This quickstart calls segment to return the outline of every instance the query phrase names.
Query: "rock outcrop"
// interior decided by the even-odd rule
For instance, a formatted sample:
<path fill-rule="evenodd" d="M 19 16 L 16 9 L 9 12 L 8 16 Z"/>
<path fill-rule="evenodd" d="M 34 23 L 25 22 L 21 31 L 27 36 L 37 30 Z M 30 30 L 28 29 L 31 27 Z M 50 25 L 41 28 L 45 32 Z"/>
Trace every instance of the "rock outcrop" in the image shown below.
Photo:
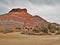
<path fill-rule="evenodd" d="M 0 29 L 2 30 L 11 29 L 15 31 L 18 30 L 16 29 L 22 30 L 26 27 L 30 28 L 31 31 L 34 27 L 35 28 L 36 26 L 40 27 L 44 27 L 48 28 L 48 24 L 51 24 L 48 22 L 44 19 L 39 16 L 35 15 L 36 16 L 32 16 L 32 15 L 28 13 L 27 9 L 14 8 L 16 9 L 11 9 L 13 10 L 9 11 L 9 13 L 4 14 L 0 15 Z M 52 24 L 54 23 L 50 23 Z M 57 24 L 57 26 L 58 26 L 58 25 Z M 32 29 L 31 29 L 31 28 L 32 28 Z"/>

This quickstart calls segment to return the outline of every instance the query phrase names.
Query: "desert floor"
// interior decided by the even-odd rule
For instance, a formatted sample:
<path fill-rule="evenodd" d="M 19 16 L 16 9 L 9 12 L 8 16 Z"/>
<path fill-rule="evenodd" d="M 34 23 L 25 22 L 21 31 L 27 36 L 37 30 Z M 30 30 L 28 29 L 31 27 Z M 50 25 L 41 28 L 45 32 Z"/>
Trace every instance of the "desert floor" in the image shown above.
<path fill-rule="evenodd" d="M 45 35 L 41 36 L 31 35 L 25 35 L 27 34 L 23 35 L 25 34 L 20 34 L 20 32 L 16 32 L 12 33 L 4 34 L 0 33 L 0 45 L 60 45 L 60 35 Z"/>

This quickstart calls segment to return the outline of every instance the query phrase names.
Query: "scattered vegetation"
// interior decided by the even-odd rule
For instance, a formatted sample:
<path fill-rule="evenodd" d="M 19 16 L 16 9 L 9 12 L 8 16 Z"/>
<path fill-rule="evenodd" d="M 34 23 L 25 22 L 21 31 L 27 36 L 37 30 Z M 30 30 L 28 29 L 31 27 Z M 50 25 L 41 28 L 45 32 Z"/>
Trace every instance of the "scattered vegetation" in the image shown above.
<path fill-rule="evenodd" d="M 7 33 L 10 33 L 14 31 L 10 28 L 6 29 L 0 29 L 0 33 L 5 33 L 3 34 Z"/>
<path fill-rule="evenodd" d="M 55 33 L 56 34 L 60 34 L 60 28 L 57 27 L 53 25 L 49 24 L 48 23 L 48 27 L 40 26 L 42 27 L 36 26 L 36 27 L 32 29 L 25 27 L 23 31 L 22 30 L 22 34 L 23 34 L 36 35 L 36 34 L 39 35 L 37 34 L 41 35 L 50 34 Z M 30 31 L 31 30 L 33 31 Z M 50 32 L 51 33 L 49 33 L 49 32 Z"/>
<path fill-rule="evenodd" d="M 17 27 L 15 28 L 21 30 L 21 28 L 19 27 Z"/>
<path fill-rule="evenodd" d="M 50 24 L 49 23 L 48 28 L 51 33 L 55 33 L 56 27 L 56 26 Z"/>
<path fill-rule="evenodd" d="M 60 28 L 50 24 L 48 26 L 49 31 L 52 33 L 60 34 Z"/>
<path fill-rule="evenodd" d="M 21 34 L 25 34 L 32 35 L 41 35 L 50 34 L 55 33 L 56 34 L 60 34 L 60 28 L 50 24 L 48 24 L 48 27 L 40 26 L 42 27 L 37 26 L 34 28 L 28 27 L 24 27 L 24 29 L 22 31 L 21 28 L 18 27 L 15 29 L 20 30 L 21 30 Z M 9 33 L 13 32 L 12 28 L 8 28 L 4 29 L 0 28 L 0 32 L 6 34 L 4 33 Z M 51 33 L 49 33 L 49 32 L 50 32 Z"/>
<path fill-rule="evenodd" d="M 32 31 L 36 33 L 39 33 L 41 31 L 37 29 L 33 29 Z"/>
<path fill-rule="evenodd" d="M 56 28 L 57 32 L 56 34 L 60 34 L 60 28 Z"/>
<path fill-rule="evenodd" d="M 41 31 L 45 34 L 49 33 L 48 32 L 48 29 L 46 27 L 42 27 Z"/>

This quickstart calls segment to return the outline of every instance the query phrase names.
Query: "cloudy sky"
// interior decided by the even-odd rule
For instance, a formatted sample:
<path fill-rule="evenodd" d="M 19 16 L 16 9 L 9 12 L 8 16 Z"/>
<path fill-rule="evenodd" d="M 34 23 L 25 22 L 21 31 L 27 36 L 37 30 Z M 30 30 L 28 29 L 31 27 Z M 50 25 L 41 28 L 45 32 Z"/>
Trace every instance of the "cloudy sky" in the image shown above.
<path fill-rule="evenodd" d="M 38 15 L 50 22 L 55 22 L 60 24 L 60 0 L 0 0 L 0 14 L 2 14 L 6 13 L 13 8 L 27 8 L 28 12 L 33 15 Z"/>

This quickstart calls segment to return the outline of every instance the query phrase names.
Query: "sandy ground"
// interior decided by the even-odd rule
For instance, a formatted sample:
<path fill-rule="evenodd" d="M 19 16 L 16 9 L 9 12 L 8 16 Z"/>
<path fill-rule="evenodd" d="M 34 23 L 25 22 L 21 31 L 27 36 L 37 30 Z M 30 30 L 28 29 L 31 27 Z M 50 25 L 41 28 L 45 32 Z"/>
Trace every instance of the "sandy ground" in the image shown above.
<path fill-rule="evenodd" d="M 60 45 L 60 35 L 50 35 L 52 36 L 48 35 L 43 36 L 45 35 L 41 36 L 32 35 L 28 35 L 20 34 L 20 32 L 16 32 L 12 33 L 4 34 L 0 33 L 0 45 Z"/>

